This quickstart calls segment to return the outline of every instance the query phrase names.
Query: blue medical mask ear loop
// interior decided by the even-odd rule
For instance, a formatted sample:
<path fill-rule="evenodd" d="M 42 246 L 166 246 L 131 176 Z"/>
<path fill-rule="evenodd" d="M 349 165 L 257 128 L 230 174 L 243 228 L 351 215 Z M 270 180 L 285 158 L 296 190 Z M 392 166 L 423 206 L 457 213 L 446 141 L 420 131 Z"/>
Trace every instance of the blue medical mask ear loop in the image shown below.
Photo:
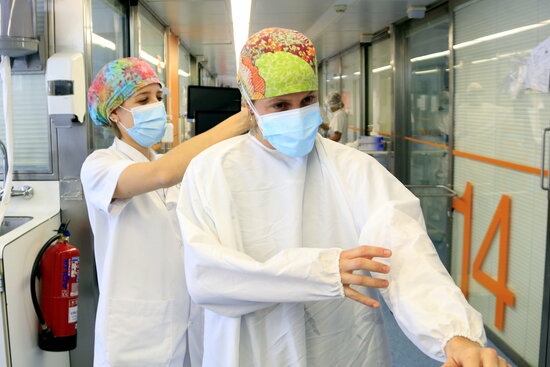
<path fill-rule="evenodd" d="M 256 126 L 252 129 L 250 131 L 251 134 L 256 137 L 257 136 L 258 128 L 261 132 L 262 130 L 260 124 L 260 115 L 258 111 L 256 109 L 248 94 L 239 80 L 238 83 L 238 87 L 240 91 L 246 102 L 249 106 L 255 116 L 256 120 Z"/>

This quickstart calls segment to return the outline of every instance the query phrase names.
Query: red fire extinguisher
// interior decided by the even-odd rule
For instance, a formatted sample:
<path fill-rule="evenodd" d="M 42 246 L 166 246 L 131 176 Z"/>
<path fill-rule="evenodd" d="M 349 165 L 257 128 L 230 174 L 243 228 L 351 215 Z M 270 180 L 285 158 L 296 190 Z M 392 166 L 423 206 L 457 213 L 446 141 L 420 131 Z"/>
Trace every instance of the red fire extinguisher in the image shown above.
<path fill-rule="evenodd" d="M 80 254 L 77 248 L 69 244 L 69 238 L 68 223 L 62 223 L 56 234 L 46 242 L 39 252 L 34 262 L 31 277 L 31 294 L 33 305 L 40 323 L 40 328 L 38 342 L 40 348 L 47 351 L 67 351 L 76 348 L 77 330 L 78 289 Z M 39 304 L 36 293 L 35 279 L 41 276 L 41 295 Z"/>

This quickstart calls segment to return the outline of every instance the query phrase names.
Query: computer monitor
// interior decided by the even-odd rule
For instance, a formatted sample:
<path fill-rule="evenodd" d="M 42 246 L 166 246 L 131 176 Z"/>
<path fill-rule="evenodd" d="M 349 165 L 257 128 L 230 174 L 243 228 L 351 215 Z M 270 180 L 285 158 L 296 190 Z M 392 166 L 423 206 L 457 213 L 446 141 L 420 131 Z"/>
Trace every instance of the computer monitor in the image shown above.
<path fill-rule="evenodd" d="M 205 111 L 219 112 L 223 111 L 230 112 L 233 114 L 239 112 L 241 109 L 241 95 L 238 88 L 213 87 L 207 86 L 196 86 L 192 85 L 188 87 L 188 105 L 187 118 L 197 120 L 196 111 Z M 218 112 L 215 116 L 221 116 Z"/>
<path fill-rule="evenodd" d="M 195 123 L 194 121 L 195 129 L 195 135 L 200 134 L 210 129 L 218 124 L 236 113 L 231 111 L 195 111 Z"/>

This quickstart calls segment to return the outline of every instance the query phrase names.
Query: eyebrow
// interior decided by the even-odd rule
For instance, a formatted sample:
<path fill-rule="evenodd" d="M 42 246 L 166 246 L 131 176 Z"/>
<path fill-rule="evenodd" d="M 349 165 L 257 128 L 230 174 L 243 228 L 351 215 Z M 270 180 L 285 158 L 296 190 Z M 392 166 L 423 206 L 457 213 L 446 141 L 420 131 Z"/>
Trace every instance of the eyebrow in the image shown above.
<path fill-rule="evenodd" d="M 157 92 L 149 91 L 145 91 L 141 90 L 143 91 L 139 91 L 134 94 L 133 97 L 138 97 L 142 95 L 155 94 L 155 95 L 162 94 L 162 90 L 156 91 Z"/>
<path fill-rule="evenodd" d="M 270 103 L 287 102 L 290 100 L 286 98 L 288 97 L 284 97 L 278 96 L 279 97 L 274 97 L 274 98 Z M 308 95 L 304 96 L 304 98 L 314 95 L 314 91 L 310 91 Z"/>

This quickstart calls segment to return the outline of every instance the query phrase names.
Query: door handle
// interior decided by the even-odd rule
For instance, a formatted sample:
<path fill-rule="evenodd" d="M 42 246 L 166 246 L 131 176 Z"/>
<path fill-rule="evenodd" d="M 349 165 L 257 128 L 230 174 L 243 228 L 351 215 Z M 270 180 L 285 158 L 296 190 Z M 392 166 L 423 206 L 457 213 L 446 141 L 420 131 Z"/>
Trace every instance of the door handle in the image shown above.
<path fill-rule="evenodd" d="M 545 166 L 546 150 L 546 137 L 548 132 L 550 132 L 550 128 L 545 128 L 543 132 L 542 145 L 541 174 L 541 187 L 542 189 L 547 191 L 549 190 L 549 186 L 545 184 Z"/>
<path fill-rule="evenodd" d="M 415 196 L 420 197 L 454 197 L 458 196 L 458 193 L 452 189 L 447 186 L 443 185 L 405 185 L 407 188 L 412 189 L 416 188 L 425 189 L 433 188 L 434 189 L 443 189 L 447 192 L 441 193 L 414 193 Z"/>

